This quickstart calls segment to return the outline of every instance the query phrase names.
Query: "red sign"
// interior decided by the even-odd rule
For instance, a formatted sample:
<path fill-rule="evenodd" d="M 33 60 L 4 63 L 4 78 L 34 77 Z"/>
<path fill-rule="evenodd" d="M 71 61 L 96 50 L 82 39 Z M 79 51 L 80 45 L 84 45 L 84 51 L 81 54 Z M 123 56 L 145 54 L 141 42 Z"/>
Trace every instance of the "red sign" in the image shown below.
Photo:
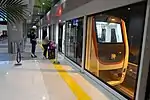
<path fill-rule="evenodd" d="M 48 13 L 47 16 L 47 22 L 49 25 L 50 21 L 51 13 Z"/>
<path fill-rule="evenodd" d="M 62 9 L 61 5 L 59 6 L 58 7 L 56 12 L 56 16 L 61 16 L 62 14 Z"/>

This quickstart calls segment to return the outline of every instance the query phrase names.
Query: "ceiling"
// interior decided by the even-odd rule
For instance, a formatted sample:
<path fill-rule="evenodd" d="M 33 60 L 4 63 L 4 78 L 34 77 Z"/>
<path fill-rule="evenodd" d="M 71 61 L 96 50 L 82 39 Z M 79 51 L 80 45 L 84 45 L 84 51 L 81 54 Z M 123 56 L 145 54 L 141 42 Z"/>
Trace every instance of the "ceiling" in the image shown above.
<path fill-rule="evenodd" d="M 36 25 L 36 23 L 38 23 L 41 18 L 51 9 L 52 1 L 53 0 L 35 0 L 35 1 L 33 9 L 32 19 L 31 23 L 32 25 Z"/>
<path fill-rule="evenodd" d="M 29 6 L 31 3 L 31 1 L 33 5 L 31 5 L 31 9 L 29 10 L 33 11 L 29 14 L 28 18 L 27 25 L 29 29 L 33 27 L 33 26 L 38 24 L 38 23 L 47 13 L 47 12 L 51 10 L 51 6 L 52 7 L 61 0 L 29 0 Z"/>

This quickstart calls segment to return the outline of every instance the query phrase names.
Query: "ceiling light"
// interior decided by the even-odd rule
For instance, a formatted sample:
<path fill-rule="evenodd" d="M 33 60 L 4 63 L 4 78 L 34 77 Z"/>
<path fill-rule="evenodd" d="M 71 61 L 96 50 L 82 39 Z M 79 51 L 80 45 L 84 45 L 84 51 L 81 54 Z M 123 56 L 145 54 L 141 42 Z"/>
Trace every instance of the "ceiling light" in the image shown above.
<path fill-rule="evenodd" d="M 55 6 L 58 6 L 58 4 L 55 4 Z"/>
<path fill-rule="evenodd" d="M 41 98 L 44 100 L 46 100 L 46 97 L 44 96 Z"/>
<path fill-rule="evenodd" d="M 63 3 L 67 1 L 66 0 L 62 0 Z"/>
<path fill-rule="evenodd" d="M 131 10 L 131 8 L 128 8 L 128 10 Z"/>
<path fill-rule="evenodd" d="M 38 15 L 40 14 L 39 12 Z"/>
<path fill-rule="evenodd" d="M 30 13 L 29 16 L 31 16 Z"/>
<path fill-rule="evenodd" d="M 115 19 L 110 19 L 113 21 L 115 21 Z"/>
<path fill-rule="evenodd" d="M 45 5 L 45 3 L 41 3 L 44 5 Z"/>

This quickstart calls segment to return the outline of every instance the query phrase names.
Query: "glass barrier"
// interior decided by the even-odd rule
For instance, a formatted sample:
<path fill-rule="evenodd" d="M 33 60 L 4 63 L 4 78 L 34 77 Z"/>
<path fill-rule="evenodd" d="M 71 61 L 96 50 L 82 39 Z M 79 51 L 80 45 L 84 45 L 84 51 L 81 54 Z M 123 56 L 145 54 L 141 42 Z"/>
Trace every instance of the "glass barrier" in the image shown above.
<path fill-rule="evenodd" d="M 88 16 L 87 21 L 87 27 L 86 48 L 86 54 L 85 69 L 91 73 L 99 79 L 126 97 L 132 99 L 134 99 L 136 88 L 137 82 L 137 78 L 139 66 L 139 62 L 143 35 L 144 26 L 145 14 L 146 4 L 147 3 L 143 2 L 141 3 L 133 4 L 125 7 L 119 8 L 109 11 L 104 12 L 99 14 Z"/>
<path fill-rule="evenodd" d="M 66 22 L 65 27 L 66 27 L 65 32 L 65 55 L 75 62 L 80 65 L 82 64 L 82 50 L 83 34 L 83 18 L 79 18 L 77 19 L 73 19 Z"/>

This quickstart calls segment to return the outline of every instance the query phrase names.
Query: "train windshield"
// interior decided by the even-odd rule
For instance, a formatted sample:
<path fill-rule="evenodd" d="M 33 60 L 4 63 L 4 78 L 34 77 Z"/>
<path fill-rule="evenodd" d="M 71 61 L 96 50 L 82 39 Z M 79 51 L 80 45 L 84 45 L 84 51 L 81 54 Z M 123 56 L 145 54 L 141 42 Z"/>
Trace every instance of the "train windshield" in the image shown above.
<path fill-rule="evenodd" d="M 121 26 L 119 23 L 114 23 L 102 22 L 96 21 L 96 28 L 98 40 L 99 43 L 123 43 L 122 33 Z"/>
<path fill-rule="evenodd" d="M 115 17 L 111 16 L 104 15 L 100 16 L 97 16 L 93 19 L 94 21 L 95 34 L 97 39 L 98 54 L 99 60 L 102 62 L 100 63 L 110 64 L 110 65 L 114 63 L 117 64 L 115 63 L 120 63 L 122 62 L 124 58 L 125 48 L 124 43 L 123 30 L 121 24 L 122 23 L 120 18 Z M 113 55 L 115 55 L 115 57 L 113 60 Z"/>
<path fill-rule="evenodd" d="M 114 44 L 123 43 L 123 36 L 121 24 L 122 23 L 120 18 L 112 16 L 106 15 L 98 15 L 94 17 L 95 26 L 95 30 L 97 37 L 98 43 L 102 43 L 101 44 L 105 43 L 110 44 Z"/>

